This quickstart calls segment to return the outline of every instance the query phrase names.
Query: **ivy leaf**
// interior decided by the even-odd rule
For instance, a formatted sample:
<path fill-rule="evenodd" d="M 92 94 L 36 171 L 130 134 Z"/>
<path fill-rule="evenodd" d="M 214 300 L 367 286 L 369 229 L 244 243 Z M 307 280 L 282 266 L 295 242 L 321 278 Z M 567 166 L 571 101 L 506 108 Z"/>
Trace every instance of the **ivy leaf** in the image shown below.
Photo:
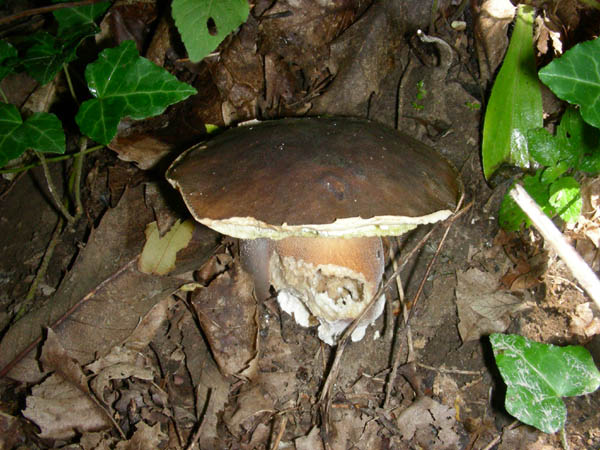
<path fill-rule="evenodd" d="M 88 65 L 85 74 L 89 90 L 95 98 L 82 103 L 75 119 L 82 132 L 99 143 L 108 144 L 116 134 L 119 121 L 123 118 L 142 119 L 160 114 L 170 105 L 185 99 L 197 92 L 194 88 L 178 80 L 165 70 L 139 55 L 133 41 L 125 41 L 120 46 L 107 49 L 100 53 L 98 60 Z"/>
<path fill-rule="evenodd" d="M 482 148 L 482 154 L 484 174 L 487 180 L 504 162 L 524 168 L 529 167 L 530 159 L 528 151 L 526 134 L 529 129 L 542 127 L 543 123 L 541 93 L 535 67 L 532 38 L 533 32 L 533 8 L 521 4 L 518 9 L 516 22 L 507 53 L 492 89 L 485 115 Z"/>
<path fill-rule="evenodd" d="M 490 338 L 496 363 L 507 388 L 505 406 L 508 412 L 522 422 L 533 426 L 546 433 L 553 433 L 563 428 L 566 420 L 567 411 L 561 397 L 582 395 L 594 392 L 600 385 L 600 374 L 589 352 L 583 346 L 571 346 L 561 347 L 535 342 L 518 335 L 491 334 Z"/>
<path fill-rule="evenodd" d="M 572 177 L 562 177 L 550 185 L 549 196 L 549 204 L 553 206 L 563 220 L 573 223 L 577 221 L 581 213 L 582 205 L 582 201 L 579 183 Z"/>
<path fill-rule="evenodd" d="M 66 8 L 55 10 L 53 14 L 59 25 L 57 34 L 60 35 L 66 30 L 87 25 L 93 25 L 95 20 L 105 12 L 110 6 L 111 4 L 108 0 L 103 2 L 96 3 L 89 5 Z M 54 0 L 54 3 L 62 3 L 69 0 Z"/>
<path fill-rule="evenodd" d="M 16 65 L 17 51 L 11 44 L 4 40 L 0 40 L 0 82 L 8 75 L 13 72 Z"/>
<path fill-rule="evenodd" d="M 26 52 L 25 58 L 22 62 L 27 72 L 41 84 L 45 84 L 51 81 L 55 76 L 63 67 L 63 65 L 76 59 L 76 51 L 81 42 L 86 38 L 97 33 L 98 28 L 94 24 L 85 26 L 77 27 L 71 30 L 59 38 L 54 37 L 48 33 L 41 31 L 37 32 L 28 39 L 30 46 Z"/>
<path fill-rule="evenodd" d="M 4 166 L 7 162 L 20 156 L 29 148 L 45 153 L 64 153 L 66 148 L 65 143 L 65 137 L 61 122 L 54 114 L 46 113 L 35 113 L 24 122 L 17 108 L 10 104 L 0 103 L 0 167 Z"/>
<path fill-rule="evenodd" d="M 172 14 L 185 46 L 189 57 L 192 62 L 198 62 L 209 54 L 232 32 L 247 20 L 249 12 L 249 5 L 247 0 L 174 0 L 172 4 Z"/>
<path fill-rule="evenodd" d="M 539 77 L 558 97 L 571 103 L 581 105 L 581 114 L 584 120 L 595 127 L 600 128 L 600 39 L 580 43 L 550 63 L 539 71 Z"/>
<path fill-rule="evenodd" d="M 523 222 L 527 228 L 532 224 L 528 217 L 510 196 L 509 191 L 504 197 L 501 204 L 499 212 L 499 222 L 501 227 L 508 231 L 517 231 Z M 546 214 L 551 217 L 554 213 L 552 206 L 549 202 L 549 185 L 541 180 L 543 170 L 539 169 L 534 176 L 526 175 L 522 181 L 524 188 Z"/>

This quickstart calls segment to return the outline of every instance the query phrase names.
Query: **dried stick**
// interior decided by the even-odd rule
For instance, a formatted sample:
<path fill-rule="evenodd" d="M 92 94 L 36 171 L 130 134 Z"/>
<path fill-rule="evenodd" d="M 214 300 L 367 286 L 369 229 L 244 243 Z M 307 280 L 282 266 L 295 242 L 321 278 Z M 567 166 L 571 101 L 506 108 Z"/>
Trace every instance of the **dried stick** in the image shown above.
<path fill-rule="evenodd" d="M 35 15 L 48 13 L 59 9 L 75 7 L 80 6 L 90 5 L 105 0 L 84 0 L 72 2 L 62 3 L 49 6 L 31 9 L 6 17 L 0 18 L 0 26 L 11 22 L 17 20 Z"/>
<path fill-rule="evenodd" d="M 589 266 L 568 242 L 551 220 L 534 201 L 520 184 L 515 184 L 514 188 L 510 191 L 510 195 L 513 199 L 527 215 L 544 238 L 556 251 L 563 260 L 574 276 L 595 303 L 598 308 L 600 308 L 600 282 L 597 276 Z"/>

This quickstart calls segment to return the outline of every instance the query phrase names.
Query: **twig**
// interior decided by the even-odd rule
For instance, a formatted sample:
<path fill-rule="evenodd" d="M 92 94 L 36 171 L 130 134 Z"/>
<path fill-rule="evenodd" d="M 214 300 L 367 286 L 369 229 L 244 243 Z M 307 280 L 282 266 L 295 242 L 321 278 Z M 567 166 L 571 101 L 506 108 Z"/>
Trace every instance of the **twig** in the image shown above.
<path fill-rule="evenodd" d="M 50 173 L 44 154 L 36 151 L 36 154 L 40 160 L 44 171 L 48 188 L 56 206 L 70 224 L 74 223 L 75 219 L 69 212 L 61 200 L 57 192 Z"/>
<path fill-rule="evenodd" d="M 496 438 L 495 438 L 484 447 L 480 450 L 490 450 L 502 440 L 501 436 L 496 436 Z M 520 423 L 517 419 L 510 424 L 502 430 L 511 430 L 517 427 Z"/>
<path fill-rule="evenodd" d="M 284 415 L 280 424 L 280 427 L 277 435 L 271 447 L 271 450 L 276 450 L 278 449 L 286 427 L 288 419 L 287 420 L 287 415 Z"/>
<path fill-rule="evenodd" d="M 15 317 L 15 321 L 16 321 L 31 309 L 31 305 L 32 301 L 35 296 L 39 283 L 46 275 L 49 265 L 51 259 L 63 229 L 64 221 L 63 216 L 59 216 L 57 224 L 54 230 L 35 277 L 26 296 L 25 300 Z"/>
<path fill-rule="evenodd" d="M 511 190 L 510 195 L 519 206 L 527 215 L 544 238 L 555 250 L 563 260 L 574 276 L 595 303 L 598 308 L 600 308 L 600 282 L 595 274 L 583 259 L 567 241 L 551 220 L 545 214 L 520 184 L 515 184 Z"/>
<path fill-rule="evenodd" d="M 46 163 L 54 163 L 73 158 L 78 154 L 86 155 L 87 154 L 101 149 L 105 147 L 104 145 L 96 145 L 98 146 L 91 147 L 82 152 L 74 154 L 67 154 L 54 157 L 50 158 L 46 158 Z M 0 170 L 0 174 L 9 173 L 20 173 L 39 166 L 43 164 L 40 161 L 24 166 L 4 169 Z"/>
<path fill-rule="evenodd" d="M 431 366 L 419 363 L 417 363 L 417 366 L 429 370 L 435 371 L 441 373 L 445 373 L 463 375 L 468 375 L 479 376 L 483 374 L 479 371 L 473 371 L 454 369 L 450 369 L 442 367 L 438 368 Z"/>
<path fill-rule="evenodd" d="M 36 8 L 28 10 L 9 16 L 0 19 L 0 25 L 2 25 L 24 18 L 36 15 L 48 13 L 59 9 L 76 7 L 79 6 L 92 5 L 90 4 L 98 3 L 105 0 L 83 0 L 72 2 L 62 3 L 44 7 Z"/>

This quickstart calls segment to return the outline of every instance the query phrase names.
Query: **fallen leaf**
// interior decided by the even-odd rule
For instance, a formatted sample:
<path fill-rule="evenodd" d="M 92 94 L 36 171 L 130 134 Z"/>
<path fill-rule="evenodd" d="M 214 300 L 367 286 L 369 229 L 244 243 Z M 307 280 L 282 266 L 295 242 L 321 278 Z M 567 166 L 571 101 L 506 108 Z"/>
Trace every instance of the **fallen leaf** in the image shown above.
<path fill-rule="evenodd" d="M 398 413 L 396 421 L 398 427 L 402 434 L 402 439 L 409 441 L 414 437 L 420 442 L 430 442 L 432 448 L 456 448 L 458 444 L 459 436 L 452 428 L 456 423 L 454 408 L 443 405 L 428 397 L 421 397 L 407 408 Z"/>
<path fill-rule="evenodd" d="M 492 274 L 472 268 L 464 272 L 457 272 L 457 278 L 456 297 L 459 320 L 458 329 L 463 342 L 478 339 L 482 336 L 494 332 L 503 332 L 510 324 L 510 314 L 516 312 L 524 307 L 523 301 L 514 295 L 496 289 L 499 283 L 497 278 Z"/>
<path fill-rule="evenodd" d="M 32 394 L 26 398 L 26 409 L 22 412 L 24 416 L 36 423 L 41 429 L 40 437 L 44 439 L 68 439 L 79 433 L 108 429 L 111 425 L 105 413 L 94 403 L 88 395 L 72 384 L 66 381 L 59 374 L 53 374 L 41 383 L 32 388 Z"/>
<path fill-rule="evenodd" d="M 146 228 L 146 243 L 144 247 L 138 263 L 138 268 L 141 272 L 149 274 L 163 275 L 167 274 L 175 269 L 176 257 L 177 252 L 186 247 L 191 240 L 195 225 L 191 218 L 183 222 L 177 220 L 166 234 L 161 237 L 159 231 L 158 226 L 156 221 L 149 223 Z"/>
<path fill-rule="evenodd" d="M 257 337 L 256 304 L 253 294 L 254 285 L 249 275 L 241 269 L 239 264 L 234 264 L 231 270 L 218 276 L 205 288 L 197 290 L 192 296 L 192 304 L 197 313 L 199 321 L 208 341 L 214 357 L 222 373 L 227 377 L 233 375 L 243 376 L 242 372 L 252 377 L 256 370 Z"/>
<path fill-rule="evenodd" d="M 170 276 L 159 277 L 142 273 L 137 270 L 137 259 L 143 246 L 143 232 L 146 224 L 153 220 L 152 210 L 144 204 L 143 186 L 126 191 L 116 208 L 107 211 L 96 229 L 92 231 L 85 247 L 75 260 L 72 270 L 65 277 L 52 299 L 39 309 L 31 313 L 8 330 L 1 341 L 0 368 L 4 367 L 40 337 L 40 330 L 51 325 L 70 355 L 83 365 L 107 353 L 116 344 L 127 338 L 138 324 L 139 320 L 156 304 L 187 281 L 173 276 L 200 266 L 216 247 L 218 234 L 204 227 L 196 226 L 191 244 L 178 253 L 178 266 Z M 24 359 L 9 372 L 10 377 L 22 381 L 37 382 L 43 377 L 34 353 L 30 351 Z"/>
<path fill-rule="evenodd" d="M 166 440 L 167 436 L 160 429 L 161 423 L 156 423 L 153 427 L 143 422 L 138 422 L 136 425 L 136 430 L 130 439 L 126 441 L 120 442 L 115 446 L 116 450 L 129 450 L 152 449 L 159 449 L 161 442 Z"/>

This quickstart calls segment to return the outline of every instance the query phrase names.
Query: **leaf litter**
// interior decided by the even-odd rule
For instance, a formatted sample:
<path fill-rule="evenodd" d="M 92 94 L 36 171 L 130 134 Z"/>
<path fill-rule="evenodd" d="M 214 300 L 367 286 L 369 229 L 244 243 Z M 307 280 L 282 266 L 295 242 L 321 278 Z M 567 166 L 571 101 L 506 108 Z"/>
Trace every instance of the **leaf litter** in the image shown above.
<path fill-rule="evenodd" d="M 89 348 L 101 348 L 102 359 L 89 350 L 81 362 L 85 376 L 98 380 L 91 391 L 109 405 L 129 439 L 119 442 L 115 432 L 82 432 L 80 448 L 183 447 L 195 441 L 203 448 L 234 446 L 241 448 L 266 448 L 281 430 L 281 445 L 303 448 L 321 448 L 326 430 L 313 407 L 333 353 L 310 332 L 291 323 L 272 301 L 256 307 L 253 317 L 251 295 L 239 295 L 244 300 L 233 309 L 244 312 L 233 335 L 241 343 L 249 335 L 241 356 L 221 346 L 221 364 L 217 365 L 207 341 L 220 344 L 219 326 L 199 328 L 197 309 L 187 294 L 179 291 L 173 299 L 171 288 L 148 303 L 164 305 L 166 313 L 158 314 L 153 326 L 142 326 L 136 345 L 123 343 L 127 336 L 102 335 L 111 342 L 100 347 L 93 341 Z M 481 369 L 481 351 L 475 339 L 462 344 L 455 326 L 452 289 L 446 289 L 443 306 L 426 329 L 419 327 L 420 313 L 436 310 L 435 298 L 428 297 L 417 307 L 412 325 L 414 338 L 423 344 L 414 348 L 417 360 L 426 362 L 432 369 L 419 368 L 416 375 L 425 396 L 418 396 L 402 375 L 393 381 L 391 410 L 379 409 L 389 368 L 389 343 L 369 334 L 362 343 L 348 347 L 332 403 L 330 431 L 335 431 L 325 442 L 330 448 L 404 446 L 464 447 L 469 437 L 479 444 L 503 431 L 495 426 L 470 429 L 472 417 L 494 423 L 495 414 L 479 404 L 488 405 L 489 378 L 484 384 L 470 374 L 450 372 L 442 376 L 441 368 Z M 366 103 L 382 109 L 387 83 L 376 78 L 378 71 L 366 73 L 350 62 L 299 68 L 288 60 L 284 50 L 275 46 L 269 56 L 275 65 L 270 74 L 271 100 L 265 105 L 256 100 L 261 94 L 262 72 L 255 72 L 250 91 L 242 89 L 248 80 L 234 63 L 243 54 L 246 62 L 265 56 L 255 48 L 257 24 L 253 24 L 233 40 L 238 49 L 209 68 L 218 80 L 220 107 L 193 113 L 214 124 L 254 115 L 258 104 L 267 115 L 295 110 L 289 106 L 299 101 L 296 111 L 303 111 L 312 95 L 320 93 L 319 81 L 348 70 L 347 86 L 369 86 L 368 93 L 337 97 L 338 106 L 358 115 Z M 102 254 L 84 270 L 102 275 L 79 294 L 80 299 L 128 260 L 121 253 L 134 259 L 142 249 L 145 225 L 157 219 L 161 235 L 170 226 L 169 220 L 159 220 L 153 207 L 148 208 L 150 195 L 144 192 L 134 203 L 123 202 L 134 214 L 119 213 L 127 227 L 115 234 L 114 246 L 106 247 L 111 241 L 98 238 L 101 233 L 109 233 L 110 215 L 104 217 L 86 245 Z M 502 256 L 503 250 L 482 236 L 491 236 L 486 217 L 475 215 L 471 224 L 461 226 L 460 235 L 468 235 L 472 248 L 496 250 L 495 257 L 485 250 L 464 264 L 451 254 L 442 268 L 434 271 L 436 291 L 441 294 L 445 286 L 454 286 L 473 266 L 490 275 L 490 285 L 499 286 L 504 267 L 516 265 Z M 193 277 L 189 271 L 202 266 L 204 270 L 193 275 L 203 284 L 192 296 L 197 298 L 236 298 L 238 291 L 247 291 L 248 286 L 238 280 L 231 257 L 219 256 L 203 266 L 187 247 L 177 253 L 175 275 L 189 284 Z M 527 312 L 511 310 L 521 299 L 520 289 L 510 283 L 498 290 L 514 299 L 477 305 L 471 313 L 499 322 L 513 316 L 509 326 L 524 323 L 523 333 L 529 333 Z M 464 147 L 465 136 L 463 132 L 439 136 L 441 146 L 452 148 Z M 173 128 L 154 127 L 189 140 L 187 133 L 174 132 L 178 112 L 147 123 L 168 123 Z M 365 30 L 356 32 L 348 51 L 355 51 L 377 27 L 362 24 Z M 473 122 L 474 116 L 445 111 L 455 129 Z M 127 148 L 120 155 L 148 167 L 154 164 L 145 154 L 127 155 Z M 399 433 L 399 415 L 409 423 L 417 421 L 423 425 L 417 430 L 405 429 L 406 437 Z M 215 249 L 215 237 L 195 228 L 191 248 L 195 239 L 210 241 L 209 249 Z M 470 192 L 490 194 L 488 188 L 470 179 Z M 266 19 L 281 26 L 282 35 L 287 37 L 285 15 Z M 204 91 L 205 97 L 194 99 L 196 105 L 216 96 L 213 84 Z M 128 125 L 132 142 L 149 131 Z M 354 13 L 351 9 L 340 23 L 340 32 L 352 24 Z M 240 376 L 240 370 L 250 359 L 256 366 L 256 372 Z M 109 304 L 125 284 L 116 286 L 103 299 L 104 305 Z M 126 329 L 130 335 L 143 313 L 119 312 L 137 318 Z M 465 253 L 455 236 L 449 246 L 464 257 Z M 97 330 L 93 326 L 81 329 L 77 336 L 92 336 Z M 207 78 L 207 67 L 193 67 L 201 81 Z M 478 135 L 476 126 L 464 128 L 474 143 Z M 589 312 L 582 306 L 578 314 L 585 323 Z M 467 159 L 450 155 L 461 168 Z M 428 8 L 419 26 L 426 26 L 430 12 Z M 445 36 L 463 45 L 468 41 L 455 36 Z M 444 82 L 432 88 L 437 92 L 444 92 Z M 535 295 L 536 284 L 524 284 Z M 464 392 L 465 404 L 455 401 Z M 415 120 L 402 116 L 403 124 Z M 454 80 L 454 71 L 443 73 Z M 81 356 L 68 350 L 69 358 Z M 176 62 L 176 70 L 182 70 L 182 62 Z M 262 11 L 267 16 L 278 9 Z M 155 140 L 162 146 L 164 135 Z M 177 146 L 169 141 L 164 147 Z M 87 317 L 97 321 L 97 314 Z"/>

